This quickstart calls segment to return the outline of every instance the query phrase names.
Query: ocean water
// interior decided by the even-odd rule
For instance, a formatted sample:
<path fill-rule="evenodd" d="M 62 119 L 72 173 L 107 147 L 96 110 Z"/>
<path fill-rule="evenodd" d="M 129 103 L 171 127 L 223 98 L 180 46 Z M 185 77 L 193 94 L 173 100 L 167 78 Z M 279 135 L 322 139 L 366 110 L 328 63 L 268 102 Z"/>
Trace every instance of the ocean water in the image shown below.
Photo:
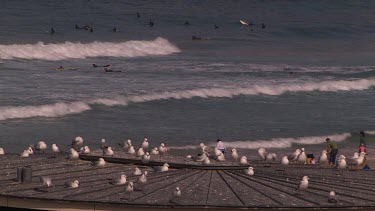
<path fill-rule="evenodd" d="M 129 138 L 137 145 L 146 136 L 155 147 L 161 142 L 176 149 L 188 149 L 201 143 L 214 144 L 217 138 L 222 139 L 229 148 L 254 149 L 262 146 L 293 151 L 294 145 L 307 145 L 321 149 L 327 136 L 353 147 L 358 141 L 358 131 L 365 130 L 370 141 L 375 131 L 375 58 L 375 6 L 373 1 L 141 1 L 99 1 L 95 0 L 75 1 L 34 1 L 4 0 L 0 9 L 3 19 L 0 30 L 0 146 L 7 152 L 20 152 L 30 144 L 42 139 L 49 144 L 55 143 L 65 149 L 75 136 L 82 136 L 86 144 L 95 148 L 103 137 L 113 145 Z M 113 70 L 122 72 L 104 72 L 103 67 L 94 68 L 91 64 L 104 65 L 111 64 Z M 93 26 L 93 32 L 73 28 L 76 24 Z M 244 27 L 238 20 L 243 20 L 254 25 Z M 191 40 L 192 36 L 203 37 L 209 40 Z M 55 31 L 54 35 L 49 33 L 51 26 Z M 150 19 L 155 23 L 153 27 L 149 26 Z M 66 70 L 56 70 L 61 65 Z M 115 27 L 119 29 L 116 33 L 111 30 Z M 187 19 L 191 25 L 183 25 Z"/>

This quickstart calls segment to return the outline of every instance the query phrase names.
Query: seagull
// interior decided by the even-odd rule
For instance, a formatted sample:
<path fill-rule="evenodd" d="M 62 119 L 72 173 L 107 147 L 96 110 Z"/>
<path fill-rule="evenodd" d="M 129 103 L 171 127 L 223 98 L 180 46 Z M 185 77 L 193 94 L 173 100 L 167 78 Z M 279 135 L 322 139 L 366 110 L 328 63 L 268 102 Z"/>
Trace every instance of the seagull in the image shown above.
<path fill-rule="evenodd" d="M 344 155 L 340 155 L 340 156 L 336 164 L 336 168 L 341 170 L 341 173 L 343 173 L 343 170 L 346 169 L 347 164 L 346 159 L 346 157 Z"/>
<path fill-rule="evenodd" d="M 127 200 L 131 199 L 130 198 L 130 196 L 134 189 L 134 185 L 133 182 L 128 182 L 130 183 L 127 183 L 125 190 L 126 193 L 128 193 L 128 197 Z"/>
<path fill-rule="evenodd" d="M 123 141 L 122 145 L 120 142 L 119 144 L 123 149 L 125 152 L 131 147 L 129 146 L 133 146 L 132 145 L 131 139 L 127 139 L 126 141 Z"/>
<path fill-rule="evenodd" d="M 220 151 L 220 153 L 217 157 L 216 155 L 216 160 L 220 162 L 221 162 L 225 161 L 225 157 L 223 153 Z"/>
<path fill-rule="evenodd" d="M 201 153 L 203 154 L 198 154 L 195 158 L 194 157 L 195 161 L 199 162 L 203 162 L 207 157 L 208 159 L 208 156 L 206 152 Z"/>
<path fill-rule="evenodd" d="M 103 151 L 110 146 L 107 145 L 109 144 L 107 144 L 105 139 L 102 139 L 100 145 L 100 149 L 104 150 Z"/>
<path fill-rule="evenodd" d="M 67 156 L 66 159 L 69 161 L 70 160 L 74 161 L 79 159 L 79 155 L 77 151 L 73 148 L 70 148 L 70 152 Z"/>
<path fill-rule="evenodd" d="M 140 148 L 144 148 L 142 149 L 147 150 L 149 147 L 149 143 L 147 138 L 145 137 L 140 147 Z"/>
<path fill-rule="evenodd" d="M 327 163 L 328 159 L 327 152 L 327 150 L 322 150 L 322 152 L 319 158 L 318 159 L 318 163 L 322 164 L 323 162 L 323 164 Z"/>
<path fill-rule="evenodd" d="M 236 148 L 232 148 L 234 149 L 231 149 L 231 155 L 235 162 L 236 161 L 237 161 L 239 157 L 239 156 L 237 152 Z"/>
<path fill-rule="evenodd" d="M 243 165 L 247 165 L 248 164 L 248 160 L 246 156 L 242 156 L 240 160 L 240 164 Z"/>
<path fill-rule="evenodd" d="M 204 157 L 206 158 L 202 161 L 202 165 L 210 165 L 210 161 L 208 157 Z"/>
<path fill-rule="evenodd" d="M 266 152 L 265 148 L 262 147 L 258 149 L 258 154 L 262 162 L 263 161 L 266 159 Z"/>
<path fill-rule="evenodd" d="M 142 157 L 145 153 L 143 148 L 142 147 L 138 149 L 136 155 L 138 157 Z"/>
<path fill-rule="evenodd" d="M 303 176 L 302 181 L 301 179 L 300 183 L 298 187 L 298 190 L 307 190 L 308 186 L 308 182 L 309 178 L 308 176 Z"/>
<path fill-rule="evenodd" d="M 96 161 L 92 161 L 91 164 L 95 166 L 102 167 L 106 164 L 105 160 L 102 158 L 100 158 Z"/>
<path fill-rule="evenodd" d="M 27 151 L 29 155 L 33 154 L 34 152 L 32 148 L 33 147 L 29 147 L 25 150 Z"/>
<path fill-rule="evenodd" d="M 72 144 L 70 145 L 73 149 L 78 150 L 79 150 L 79 149 L 83 144 L 83 138 L 79 136 L 77 136 L 72 142 Z"/>
<path fill-rule="evenodd" d="M 162 155 L 166 156 L 168 153 L 168 149 L 166 148 L 164 143 L 161 143 L 159 149 L 160 155 Z"/>
<path fill-rule="evenodd" d="M 176 187 L 173 192 L 172 197 L 170 200 L 171 203 L 175 203 L 174 202 L 177 198 L 181 198 L 181 191 L 179 187 Z"/>
<path fill-rule="evenodd" d="M 103 153 L 103 155 L 112 156 L 114 155 L 114 151 L 113 151 L 112 147 L 108 146 L 109 147 L 104 148 Z"/>
<path fill-rule="evenodd" d="M 330 191 L 328 198 L 328 202 L 331 203 L 338 203 L 338 199 L 336 193 L 334 191 Z"/>
<path fill-rule="evenodd" d="M 146 176 L 148 172 L 146 171 L 144 171 L 137 180 L 137 184 L 139 187 L 144 185 L 147 181 L 147 177 Z"/>
<path fill-rule="evenodd" d="M 150 156 L 149 152 L 146 152 L 142 157 L 142 163 L 143 163 L 147 164 L 150 160 Z"/>
<path fill-rule="evenodd" d="M 51 187 L 52 184 L 51 179 L 50 177 L 44 176 L 40 176 L 40 182 L 42 183 L 42 187 L 47 188 Z"/>
<path fill-rule="evenodd" d="M 135 151 L 134 146 L 130 146 L 127 152 L 129 154 L 135 154 Z"/>
<path fill-rule="evenodd" d="M 306 162 L 307 156 L 306 156 L 304 148 L 301 148 L 301 153 L 298 155 L 297 160 L 298 163 L 305 164 Z"/>
<path fill-rule="evenodd" d="M 169 164 L 167 163 L 165 163 L 161 166 L 153 166 L 153 168 L 155 171 L 164 172 L 169 170 Z"/>
<path fill-rule="evenodd" d="M 79 186 L 79 181 L 77 180 L 73 180 L 75 181 L 67 182 L 65 183 L 65 187 L 72 188 L 78 188 Z"/>
<path fill-rule="evenodd" d="M 134 167 L 136 168 L 133 170 L 133 175 L 138 176 L 142 174 L 142 172 L 138 167 Z"/>
<path fill-rule="evenodd" d="M 56 144 L 52 144 L 52 145 L 51 149 L 52 147 L 53 156 L 56 157 L 56 154 L 60 152 L 58 146 Z"/>
<path fill-rule="evenodd" d="M 288 160 L 292 162 L 295 162 L 297 160 L 298 156 L 301 152 L 301 149 L 296 149 L 295 152 L 291 153 L 293 154 L 288 155 Z"/>
<path fill-rule="evenodd" d="M 249 168 L 244 170 L 245 174 L 250 175 L 250 176 L 254 175 L 254 172 L 253 167 L 247 167 Z"/>
<path fill-rule="evenodd" d="M 84 146 L 81 151 L 82 154 L 90 154 L 91 152 L 90 148 L 88 146 Z"/>
<path fill-rule="evenodd" d="M 4 149 L 2 148 L 0 148 L 0 155 L 4 155 Z"/>
<path fill-rule="evenodd" d="M 365 153 L 363 152 L 362 151 L 359 155 L 359 157 L 357 152 L 357 154 L 354 154 L 354 156 L 348 160 L 347 164 L 353 166 L 357 167 L 356 168 L 356 170 L 358 166 L 362 165 L 363 161 L 364 161 Z M 356 157 L 357 155 L 358 157 Z"/>
<path fill-rule="evenodd" d="M 270 163 L 276 160 L 276 156 L 277 157 L 275 153 L 271 153 L 267 154 L 266 158 L 267 162 L 271 162 Z"/>
<path fill-rule="evenodd" d="M 151 155 L 159 155 L 159 149 L 156 147 L 154 147 L 151 152 Z"/>
<path fill-rule="evenodd" d="M 289 164 L 289 161 L 288 156 L 284 156 L 281 161 L 281 164 L 285 166 Z"/>
<path fill-rule="evenodd" d="M 112 179 L 110 182 L 110 184 L 117 185 L 121 185 L 126 184 L 127 179 L 125 174 L 121 174 L 119 178 Z"/>
<path fill-rule="evenodd" d="M 215 156 L 219 156 L 222 152 L 221 149 L 220 151 L 218 147 L 216 147 L 214 148 Z"/>
<path fill-rule="evenodd" d="M 20 152 L 20 157 L 29 157 L 29 155 L 28 150 L 24 150 L 21 154 Z"/>
<path fill-rule="evenodd" d="M 206 146 L 207 147 L 204 143 L 200 143 L 200 149 L 201 147 L 203 154 L 205 151 Z"/>
<path fill-rule="evenodd" d="M 44 155 L 45 150 L 47 149 L 47 145 L 45 141 L 38 141 L 36 145 L 35 146 L 35 151 L 42 152 Z"/>

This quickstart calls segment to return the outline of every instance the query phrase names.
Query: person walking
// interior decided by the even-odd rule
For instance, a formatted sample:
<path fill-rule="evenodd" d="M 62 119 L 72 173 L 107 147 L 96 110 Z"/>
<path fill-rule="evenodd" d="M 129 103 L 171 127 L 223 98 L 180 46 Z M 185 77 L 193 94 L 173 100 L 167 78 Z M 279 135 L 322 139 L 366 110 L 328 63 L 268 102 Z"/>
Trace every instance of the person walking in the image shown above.
<path fill-rule="evenodd" d="M 364 146 L 365 147 L 366 147 L 365 134 L 365 132 L 364 131 L 360 131 L 360 141 L 359 146 L 361 146 L 363 142 Z"/>
<path fill-rule="evenodd" d="M 328 145 L 327 152 L 329 155 L 329 164 L 331 167 L 335 165 L 336 157 L 336 156 L 338 152 L 338 146 L 336 142 L 332 140 L 329 139 L 331 138 L 326 138 L 326 141 Z"/>

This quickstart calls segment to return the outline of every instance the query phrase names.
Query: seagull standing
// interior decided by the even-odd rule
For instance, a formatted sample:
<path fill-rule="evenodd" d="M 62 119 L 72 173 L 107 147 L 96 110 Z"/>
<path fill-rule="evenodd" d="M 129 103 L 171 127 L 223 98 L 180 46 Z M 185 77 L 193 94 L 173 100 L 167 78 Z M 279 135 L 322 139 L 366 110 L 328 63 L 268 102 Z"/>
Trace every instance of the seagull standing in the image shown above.
<path fill-rule="evenodd" d="M 29 157 L 29 153 L 28 150 L 24 150 L 21 154 L 20 152 L 20 157 Z"/>
<path fill-rule="evenodd" d="M 262 147 L 258 149 L 258 154 L 260 158 L 261 161 L 264 161 L 266 158 L 266 152 L 265 148 Z"/>
<path fill-rule="evenodd" d="M 91 152 L 90 148 L 88 146 L 84 146 L 81 151 L 82 154 L 90 154 Z"/>
<path fill-rule="evenodd" d="M 52 148 L 51 146 L 52 149 L 53 157 L 57 157 L 55 156 L 60 152 L 58 146 L 56 144 L 52 144 Z"/>
<path fill-rule="evenodd" d="M 103 155 L 109 156 L 113 156 L 114 155 L 114 151 L 113 151 L 112 147 L 108 146 L 107 148 L 104 148 L 103 153 Z"/>
<path fill-rule="evenodd" d="M 130 146 L 127 152 L 127 154 L 131 154 L 131 155 L 135 154 L 135 151 L 134 146 Z"/>
<path fill-rule="evenodd" d="M 126 193 L 128 193 L 128 197 L 127 200 L 129 200 L 132 192 L 133 192 L 134 188 L 134 186 L 133 182 L 128 182 L 130 183 L 127 183 L 125 190 Z"/>
<path fill-rule="evenodd" d="M 307 156 L 306 156 L 304 148 L 301 148 L 301 152 L 298 156 L 297 161 L 298 163 L 305 164 L 306 162 Z"/>
<path fill-rule="evenodd" d="M 340 156 L 336 164 L 336 168 L 341 170 L 341 174 L 342 174 L 344 169 L 346 169 L 347 164 L 346 161 L 346 157 L 344 155 L 340 155 Z"/>
<path fill-rule="evenodd" d="M 35 153 L 34 152 L 32 148 L 33 147 L 28 147 L 26 150 L 30 156 L 31 155 Z"/>
<path fill-rule="evenodd" d="M 301 179 L 300 183 L 298 187 L 298 190 L 304 191 L 302 190 L 307 190 L 308 186 L 308 182 L 309 178 L 308 176 L 303 176 L 302 181 Z"/>
<path fill-rule="evenodd" d="M 137 180 L 137 189 L 142 190 L 143 190 L 143 188 L 147 181 L 147 177 L 146 176 L 148 172 L 146 171 L 144 171 Z"/>
<path fill-rule="evenodd" d="M 144 148 L 142 149 L 147 150 L 149 147 L 149 143 L 147 138 L 145 137 L 140 147 L 140 148 Z"/>
<path fill-rule="evenodd" d="M 355 155 L 350 159 L 348 160 L 347 164 L 351 166 L 355 166 L 356 170 L 358 166 L 362 165 L 363 161 L 364 161 L 365 153 L 363 152 L 361 152 L 358 157 L 358 152 L 357 154 L 353 154 Z"/>
<path fill-rule="evenodd" d="M 164 172 L 169 170 L 169 164 L 167 163 L 165 163 L 161 166 L 153 166 L 153 168 L 155 171 Z"/>
<path fill-rule="evenodd" d="M 77 151 L 73 148 L 70 148 L 70 152 L 67 156 L 66 159 L 69 161 L 73 161 L 74 163 L 74 161 L 79 159 L 79 155 Z"/>
<path fill-rule="evenodd" d="M 210 165 L 211 162 L 210 161 L 208 157 L 204 157 L 206 158 L 202 161 L 202 165 Z"/>
<path fill-rule="evenodd" d="M 216 160 L 220 162 L 224 162 L 226 160 L 224 155 L 220 150 L 220 153 L 217 157 L 216 155 Z"/>
<path fill-rule="evenodd" d="M 297 160 L 298 156 L 301 152 L 301 149 L 296 149 L 295 152 L 291 153 L 293 154 L 288 155 L 288 160 L 292 162 L 295 162 Z"/>
<path fill-rule="evenodd" d="M 207 146 L 203 143 L 200 143 L 200 147 L 202 151 L 202 153 L 207 152 L 205 150 Z"/>
<path fill-rule="evenodd" d="M 150 155 L 149 152 L 146 152 L 142 157 L 142 163 L 146 164 L 149 163 L 150 159 Z"/>
<path fill-rule="evenodd" d="M 141 146 L 137 151 L 136 156 L 138 157 L 142 157 L 145 153 L 143 148 Z"/>
<path fill-rule="evenodd" d="M 254 171 L 253 167 L 247 167 L 249 168 L 244 170 L 245 174 L 250 175 L 250 176 L 254 175 Z"/>
<path fill-rule="evenodd" d="M 201 153 L 203 154 L 198 154 L 195 158 L 194 157 L 195 161 L 199 162 L 203 162 L 207 157 L 208 159 L 208 157 L 206 152 Z"/>
<path fill-rule="evenodd" d="M 289 161 L 288 156 L 284 156 L 281 161 L 281 164 L 285 166 L 289 164 Z"/>
<path fill-rule="evenodd" d="M 129 146 L 133 146 L 132 145 L 131 139 L 127 139 L 125 142 L 124 140 L 122 144 L 119 143 L 119 144 L 123 149 L 123 151 L 127 152 L 127 150 L 131 147 Z"/>
<path fill-rule="evenodd" d="M 159 155 L 159 149 L 156 147 L 154 147 L 151 151 L 151 155 Z"/>
<path fill-rule="evenodd" d="M 168 149 L 166 148 L 164 143 L 161 143 L 159 149 L 159 154 L 165 156 L 167 156 L 168 152 Z"/>
<path fill-rule="evenodd" d="M 270 163 L 276 160 L 276 156 L 277 157 L 275 153 L 269 153 L 268 155 L 267 153 L 266 160 L 266 161 Z"/>
<path fill-rule="evenodd" d="M 100 145 L 100 149 L 104 151 L 105 149 L 109 147 L 109 146 L 104 138 L 103 140 L 102 138 Z"/>
<path fill-rule="evenodd" d="M 231 149 L 231 155 L 235 162 L 236 161 L 237 161 L 239 157 L 239 156 L 237 152 L 236 148 L 232 148 L 234 149 Z"/>
<path fill-rule="evenodd" d="M 83 144 L 83 138 L 79 136 L 77 136 L 74 140 L 73 138 L 72 144 L 70 146 L 77 151 L 77 150 L 81 149 L 80 148 Z"/>
<path fill-rule="evenodd" d="M 79 181 L 77 180 L 73 180 L 75 181 L 67 182 L 66 181 L 65 186 L 69 188 L 78 188 L 79 186 Z"/>
<path fill-rule="evenodd" d="M 0 148 L 0 155 L 4 155 L 4 149 L 2 148 Z"/>
<path fill-rule="evenodd" d="M 40 179 L 41 184 L 42 182 L 42 186 L 43 188 L 47 188 L 51 187 L 52 184 L 51 179 L 50 177 L 45 176 L 41 176 Z"/>
<path fill-rule="evenodd" d="M 240 160 L 240 164 L 243 165 L 247 165 L 248 164 L 248 160 L 246 156 L 242 156 Z"/>
<path fill-rule="evenodd" d="M 328 160 L 327 151 L 328 150 L 322 150 L 322 152 L 319 158 L 318 159 L 318 163 L 321 164 L 326 164 Z"/>
<path fill-rule="evenodd" d="M 36 145 L 35 146 L 35 151 L 40 152 L 38 153 L 42 152 L 44 155 L 45 150 L 47 149 L 47 145 L 45 141 L 38 141 Z"/>
<path fill-rule="evenodd" d="M 173 192 L 172 195 L 171 199 L 170 200 L 171 203 L 174 203 L 176 199 L 181 198 L 181 191 L 179 187 L 176 187 Z"/>

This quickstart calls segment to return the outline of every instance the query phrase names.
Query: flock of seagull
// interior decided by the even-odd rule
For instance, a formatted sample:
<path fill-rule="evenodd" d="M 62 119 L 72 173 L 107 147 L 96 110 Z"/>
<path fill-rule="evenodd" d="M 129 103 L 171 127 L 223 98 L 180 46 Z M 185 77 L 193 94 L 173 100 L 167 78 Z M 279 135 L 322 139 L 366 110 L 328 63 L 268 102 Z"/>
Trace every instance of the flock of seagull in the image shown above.
<path fill-rule="evenodd" d="M 160 157 L 168 155 L 168 150 L 164 143 L 161 143 L 159 147 L 155 147 L 150 150 L 149 140 L 145 137 L 141 144 L 136 150 L 130 138 L 118 144 L 125 153 L 132 155 L 141 159 L 144 164 L 150 163 L 151 155 L 159 155 Z M 185 158 L 188 160 L 199 162 L 203 165 L 211 165 L 211 159 L 221 162 L 226 161 L 226 157 L 222 151 L 215 147 L 213 154 L 206 151 L 207 146 L 202 142 L 199 146 L 202 151 L 195 156 L 189 155 Z M 78 160 L 80 154 L 90 154 L 91 150 L 88 146 L 83 144 L 83 137 L 77 136 L 69 146 L 69 152 L 65 157 L 67 161 L 73 161 Z M 362 164 L 365 157 L 365 153 L 359 153 L 355 152 L 351 158 L 347 159 L 344 155 L 340 155 L 336 163 L 336 168 L 342 171 L 348 167 L 353 166 L 358 166 Z M 280 164 L 286 166 L 291 163 L 306 164 L 307 158 L 304 147 L 288 155 L 282 157 Z M 244 174 L 251 176 L 255 174 L 254 168 L 250 165 L 247 156 L 239 156 L 236 148 L 231 148 L 231 159 L 235 162 L 239 162 L 240 165 L 248 165 L 248 168 L 244 169 Z M 21 157 L 28 157 L 35 152 L 44 153 L 47 149 L 47 145 L 45 141 L 40 141 L 29 146 L 18 155 Z M 113 185 L 125 185 L 125 192 L 130 195 L 134 190 L 134 182 L 128 181 L 126 174 L 121 174 L 118 178 L 112 179 L 108 182 Z M 277 156 L 275 152 L 268 153 L 265 148 L 261 147 L 257 151 L 261 162 L 271 164 L 276 162 Z M 137 188 L 142 190 L 142 186 L 147 183 L 147 171 L 142 171 L 136 166 L 132 173 L 135 176 L 139 176 L 136 182 Z M 103 138 L 100 143 L 100 148 L 103 152 L 103 156 L 114 156 L 114 148 L 107 143 Z M 309 177 L 305 175 L 300 182 L 296 190 L 304 190 L 308 189 Z M 41 176 L 40 181 L 43 188 L 48 188 L 52 186 L 51 178 L 47 176 Z M 327 164 L 328 158 L 327 150 L 322 150 L 321 154 L 317 160 L 319 164 Z M 169 170 L 169 164 L 165 163 L 161 166 L 152 166 L 153 170 L 159 172 L 164 172 Z M 106 161 L 102 157 L 97 160 L 91 162 L 91 165 L 101 167 L 106 165 Z M 69 188 L 78 188 L 80 183 L 78 180 L 65 182 L 65 186 Z M 56 157 L 61 152 L 56 144 L 52 144 L 52 157 Z M 336 193 L 332 190 L 329 194 L 329 202 L 333 203 L 337 203 Z M 181 197 L 181 191 L 177 186 L 172 195 L 172 198 Z M 0 147 L 0 155 L 4 153 L 4 149 Z"/>

